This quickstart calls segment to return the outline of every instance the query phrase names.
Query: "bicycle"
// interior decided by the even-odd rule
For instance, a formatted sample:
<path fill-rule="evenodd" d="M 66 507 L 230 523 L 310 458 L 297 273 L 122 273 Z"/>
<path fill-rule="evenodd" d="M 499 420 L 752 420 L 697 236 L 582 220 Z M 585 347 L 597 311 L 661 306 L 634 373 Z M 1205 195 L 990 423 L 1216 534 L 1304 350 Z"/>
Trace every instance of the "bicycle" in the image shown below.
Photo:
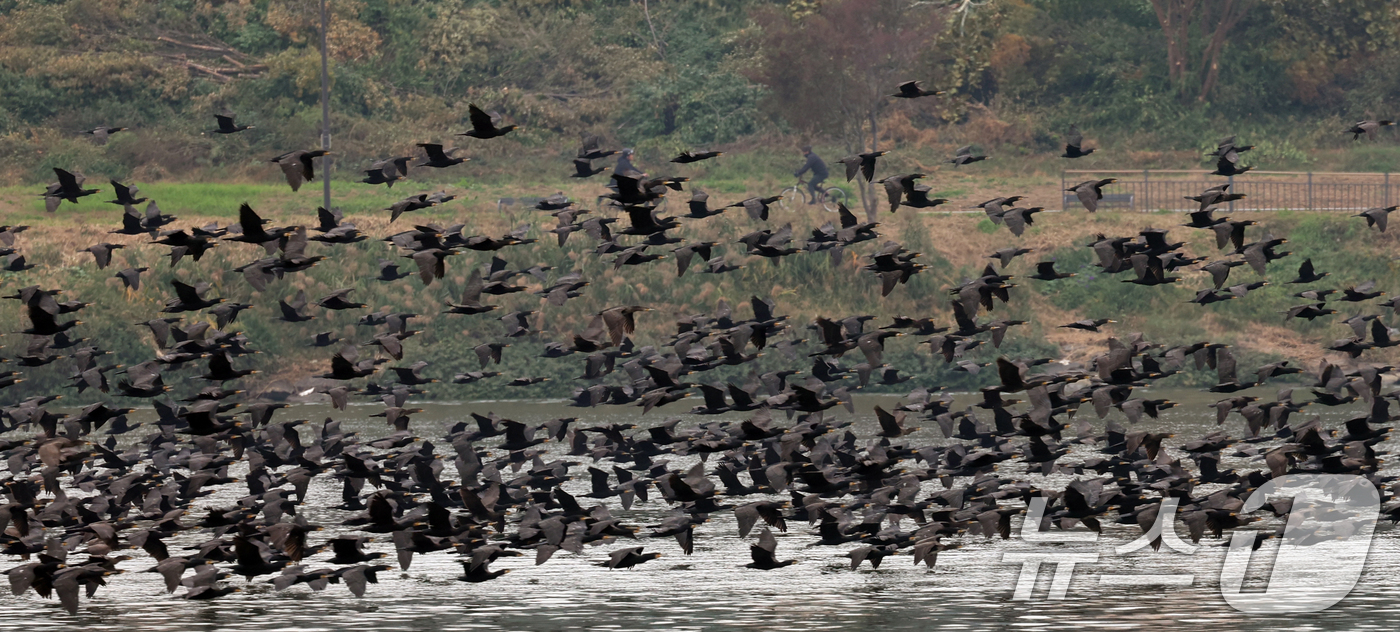
<path fill-rule="evenodd" d="M 797 183 L 781 191 L 782 197 L 777 204 L 784 210 L 790 210 L 792 205 L 797 204 L 791 200 L 801 200 L 802 205 L 811 202 L 806 189 L 807 181 L 799 179 Z M 822 189 L 823 198 L 820 202 L 824 209 L 829 212 L 837 212 L 839 205 L 844 205 L 847 199 L 847 193 L 841 188 L 833 186 Z"/>

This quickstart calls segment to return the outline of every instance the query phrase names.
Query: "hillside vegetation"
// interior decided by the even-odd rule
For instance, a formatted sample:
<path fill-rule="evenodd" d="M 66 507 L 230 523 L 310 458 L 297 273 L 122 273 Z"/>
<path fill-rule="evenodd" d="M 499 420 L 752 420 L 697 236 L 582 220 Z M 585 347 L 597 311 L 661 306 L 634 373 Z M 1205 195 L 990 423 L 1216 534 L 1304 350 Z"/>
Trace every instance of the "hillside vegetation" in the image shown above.
<path fill-rule="evenodd" d="M 1400 89 L 1400 6 L 1386 0 L 1265 0 L 1196 4 L 1183 30 L 1165 30 L 1155 10 L 1182 0 L 999 0 L 945 3 L 898 0 L 397 0 L 382 2 L 331 0 L 333 140 L 347 179 L 372 158 L 406 154 L 419 142 L 446 142 L 463 128 L 469 101 L 500 112 L 522 130 L 501 142 L 469 145 L 472 178 L 530 180 L 559 169 L 582 134 L 598 134 L 614 144 L 636 146 L 653 163 L 685 147 L 708 146 L 786 153 L 806 140 L 844 152 L 874 143 L 932 162 L 960 144 L 975 143 L 997 155 L 990 168 L 1013 173 L 1056 171 L 1064 165 L 1048 160 L 1070 122 L 1107 150 L 1076 167 L 1180 167 L 1200 164 L 1199 150 L 1226 133 L 1244 134 L 1259 147 L 1249 159 L 1272 168 L 1388 170 L 1396 163 L 1393 133 L 1365 152 L 1336 152 L 1352 143 L 1340 130 L 1362 118 L 1395 118 Z M 317 2 L 308 0 L 0 0 L 0 176 L 11 181 L 47 181 L 54 165 L 118 179 L 264 180 L 266 158 L 316 143 L 320 114 Z M 894 84 L 913 78 L 948 94 L 907 104 L 884 98 Z M 226 139 L 202 135 L 218 111 L 231 111 L 257 131 Z M 74 132 L 100 125 L 132 127 L 101 148 Z"/>
<path fill-rule="evenodd" d="M 1019 241 L 976 213 L 881 213 L 881 234 L 923 254 L 929 269 L 882 299 L 876 278 L 857 269 L 880 244 L 864 243 L 837 263 L 822 253 L 747 262 L 735 240 L 758 227 L 738 213 L 687 225 L 685 238 L 718 241 L 739 272 L 676 276 L 671 260 L 617 274 L 581 232 L 557 248 L 550 216 L 518 206 L 498 208 L 497 199 L 564 193 L 591 208 L 603 182 L 566 177 L 581 135 L 598 135 L 608 147 L 636 146 L 641 168 L 687 176 L 719 206 L 790 186 L 798 145 L 811 142 L 828 160 L 858 150 L 894 150 L 881 161 L 881 174 L 922 172 L 953 211 L 998 195 L 1026 194 L 1028 203 L 1058 208 L 1061 134 L 1076 122 L 1100 151 L 1071 165 L 1082 169 L 1196 167 L 1221 135 L 1235 132 L 1257 147 L 1245 159 L 1263 168 L 1388 171 L 1400 155 L 1393 129 L 1359 142 L 1339 132 L 1358 118 L 1399 118 L 1400 7 L 1383 0 L 1325 4 L 1300 0 L 1258 0 L 1227 16 L 1200 9 L 1184 31 L 1164 30 L 1154 9 L 1180 0 L 998 0 L 941 4 L 895 0 L 662 0 L 330 1 L 335 205 L 374 239 L 340 249 L 333 262 L 273 283 L 259 300 L 233 268 L 257 257 L 257 248 L 228 243 L 199 262 L 152 266 L 139 293 L 125 293 L 111 273 L 163 254 L 143 238 L 109 236 L 120 210 L 89 198 L 49 216 L 36 195 L 56 167 L 137 183 L 183 226 L 231 222 L 245 200 L 278 225 L 315 223 L 316 186 L 291 194 L 269 157 L 319 143 L 318 3 L 308 0 L 0 0 L 0 182 L 4 223 L 32 225 L 17 244 L 38 269 L 4 275 L 4 287 L 63 287 L 71 298 L 96 303 L 81 332 L 126 364 L 150 359 L 153 342 L 134 322 L 145 320 L 170 294 L 169 280 L 210 281 L 220 296 L 257 304 L 236 323 L 263 350 L 253 390 L 290 384 L 328 362 L 331 348 L 292 353 L 321 331 L 363 342 L 353 316 L 319 313 L 309 324 L 274 324 L 275 299 L 352 287 L 355 301 L 417 313 L 415 352 L 440 379 L 478 366 L 472 347 L 503 332 L 494 316 L 541 305 L 532 293 L 508 295 L 494 314 L 462 318 L 438 313 L 489 254 L 453 257 L 446 278 L 425 288 L 414 278 L 387 285 L 373 280 L 379 260 L 401 254 L 378 239 L 417 223 L 466 224 L 465 234 L 499 235 L 524 223 L 537 243 L 500 252 L 512 267 L 554 266 L 549 278 L 577 269 L 595 285 L 537 324 L 542 334 L 513 341 L 498 379 L 432 391 L 445 398 L 510 396 L 505 378 L 532 375 L 556 380 L 529 393 L 567 396 L 583 362 L 539 360 L 545 342 L 567 340 L 604 307 L 637 303 L 659 308 L 639 318 L 638 345 L 665 345 L 682 315 L 713 312 L 721 300 L 741 314 L 752 296 L 770 298 L 801 328 L 817 316 L 900 315 L 949 319 L 946 289 L 978 273 L 992 251 L 1018 242 L 1036 250 L 1009 268 L 1023 276 L 1035 261 L 1053 258 L 1078 277 L 1050 284 L 1018 279 L 1015 299 L 993 315 L 1035 323 L 1013 329 L 1002 349 L 975 348 L 967 358 L 981 362 L 1005 355 L 1089 357 L 1104 336 L 1058 330 L 1054 324 L 1085 318 L 1119 316 L 1118 335 L 1139 330 L 1164 343 L 1233 340 L 1245 359 L 1316 360 L 1319 346 L 1346 333 L 1332 319 L 1284 323 L 1280 312 L 1296 302 L 1280 281 L 1309 256 L 1337 287 L 1369 279 L 1397 289 L 1393 240 L 1340 213 L 1276 213 L 1254 230 L 1288 236 L 1295 256 L 1273 266 L 1270 285 L 1239 300 L 1202 308 L 1185 303 L 1206 281 L 1195 271 L 1173 287 L 1141 288 L 1098 273 L 1086 244 L 1095 233 L 1123 235 L 1182 223 L 1171 214 L 1048 214 Z M 416 169 L 393 190 L 353 183 L 372 159 L 416 153 L 420 141 L 463 145 L 471 162 L 445 170 Z M 887 361 L 924 384 L 973 388 L 993 378 L 952 371 L 925 346 L 907 338 L 891 342 Z M 461 138 L 469 102 L 498 111 L 520 130 L 490 143 Z M 443 189 L 458 199 L 389 224 L 386 206 L 403 195 Z M 62 362 L 31 371 L 29 381 L 3 392 L 6 399 L 47 392 L 66 381 Z M 791 222 L 798 240 L 835 216 L 801 208 L 776 214 L 771 227 Z M 103 240 L 125 243 L 111 269 L 100 272 L 80 249 Z M 946 94 L 910 102 L 886 97 L 895 84 L 912 78 Z M 726 156 L 688 167 L 664 163 L 677 151 L 699 147 L 724 148 Z M 956 146 L 972 143 L 994 159 L 960 170 L 943 163 Z M 221 111 L 256 129 L 228 137 L 205 134 Z M 1192 255 L 1213 254 L 1212 234 L 1177 228 Z M 100 125 L 131 127 L 102 145 L 76 132 Z M 23 322 L 16 302 L 2 301 L 4 322 Z M 24 342 L 6 336 L 9 354 Z M 1171 380 L 1205 380 L 1190 371 Z M 858 200 L 858 189 L 832 178 Z"/>
<path fill-rule="evenodd" d="M 170 279 L 211 282 L 213 295 L 255 304 L 231 328 L 244 331 L 263 354 L 253 360 L 263 373 L 244 379 L 249 390 L 308 388 L 304 375 L 324 371 L 335 348 L 305 348 L 317 332 L 329 331 L 348 341 L 364 342 L 373 330 L 355 325 L 361 309 L 345 315 L 312 307 L 313 321 L 297 324 L 278 322 L 276 302 L 304 289 L 312 300 L 346 286 L 369 308 L 417 313 L 411 359 L 429 361 L 427 374 L 445 381 L 457 372 L 480 369 L 473 346 L 500 338 L 505 329 L 495 318 L 515 310 L 535 310 L 539 334 L 511 340 L 497 377 L 466 386 L 437 385 L 434 397 L 475 399 L 519 396 L 525 392 L 504 385 L 512 377 L 537 376 L 554 380 L 527 390 L 530 396 L 568 396 L 583 372 L 583 358 L 539 359 L 546 341 L 568 342 L 600 309 L 637 303 L 657 309 L 638 316 L 637 346 L 668 344 L 680 316 L 713 313 L 721 299 L 745 318 L 752 295 L 772 299 L 810 341 L 806 325 L 818 316 L 876 315 L 875 325 L 887 324 L 891 316 L 934 317 L 942 325 L 952 324 L 947 288 L 979 273 L 991 252 L 1015 243 L 1035 251 L 1012 262 L 1008 272 L 1024 278 L 1038 260 L 1051 259 L 1078 277 L 1047 283 L 1018 277 L 1010 305 L 999 304 L 990 317 L 1032 321 L 1012 329 L 1000 350 L 983 344 L 964 358 L 986 364 L 998 356 L 1058 356 L 1082 362 L 1101 352 L 1105 337 L 1143 331 L 1149 339 L 1169 345 L 1208 339 L 1235 344 L 1243 367 L 1284 358 L 1315 365 L 1322 347 L 1349 332 L 1335 317 L 1285 321 L 1281 312 L 1302 301 L 1286 283 L 1304 257 L 1332 275 L 1322 285 L 1338 288 L 1373 279 L 1384 289 L 1400 288 L 1400 273 L 1390 258 L 1397 245 L 1395 236 L 1367 231 L 1364 221 L 1339 213 L 1252 214 L 1263 225 L 1250 229 L 1288 236 L 1292 256 L 1269 267 L 1269 285 L 1241 299 L 1202 307 L 1185 303 L 1210 280 L 1203 272 L 1184 270 L 1178 284 L 1147 288 L 1121 282 L 1132 275 L 1102 275 L 1086 245 L 1095 233 L 1126 236 L 1146 227 L 1169 228 L 1192 255 L 1215 255 L 1213 234 L 1177 226 L 1185 216 L 1169 213 L 1066 212 L 1043 215 L 1019 240 L 979 215 L 910 212 L 880 215 L 882 234 L 919 253 L 930 268 L 882 299 L 877 278 L 857 268 L 879 244 L 859 244 L 836 265 L 825 253 L 795 254 L 776 267 L 759 257 L 746 257 L 737 237 L 758 227 L 739 212 L 687 224 L 686 239 L 720 241 L 716 253 L 745 268 L 721 275 L 702 274 L 696 261 L 680 279 L 670 259 L 612 274 L 612 257 L 594 255 L 594 241 L 578 232 L 560 249 L 542 211 L 498 212 L 483 202 L 493 192 L 478 190 L 480 198 L 411 214 L 390 225 L 381 208 L 396 196 L 381 188 L 337 186 L 347 217 L 372 239 L 336 249 L 334 260 L 269 285 L 266 292 L 257 294 L 233 268 L 262 255 L 258 247 L 228 242 L 196 263 L 187 259 L 172 269 L 146 238 L 105 234 L 117 224 L 118 209 L 94 202 L 67 207 L 58 215 L 46 215 L 39 199 L 16 206 L 6 214 L 31 227 L 16 242 L 37 269 L 4 275 L 5 287 L 63 287 L 67 299 L 93 302 L 100 308 L 84 310 L 80 332 L 129 365 L 149 359 L 157 351 L 148 330 L 139 326 L 171 296 Z M 472 233 L 498 236 L 525 222 L 538 242 L 497 252 L 515 269 L 553 265 L 549 280 L 576 269 L 594 284 L 579 298 L 555 308 L 529 292 L 487 298 L 500 309 L 480 316 L 441 315 L 445 301 L 457 299 L 471 269 L 489 265 L 490 253 L 469 252 L 449 260 L 447 277 L 425 288 L 416 276 L 391 283 L 374 281 L 380 259 L 395 259 L 412 272 L 412 262 L 378 238 L 431 221 L 443 226 L 470 220 Z M 273 186 L 158 184 L 143 190 L 186 225 L 236 222 L 236 207 L 226 200 L 246 200 L 276 225 L 315 223 L 306 196 Z M 890 340 L 885 361 L 916 379 L 894 391 L 920 385 L 972 388 L 995 383 L 995 372 L 955 373 L 918 338 Z M 66 382 L 67 361 L 27 371 L 29 381 L 4 391 L 7 400 L 49 391 Z M 774 211 L 770 228 L 791 222 L 798 237 L 835 217 L 820 210 Z M 126 244 L 107 271 L 99 271 L 82 247 L 105 240 Z M 151 266 L 138 293 L 124 291 L 112 272 L 137 263 Z M 1121 321 L 1100 335 L 1059 329 L 1057 324 L 1106 316 Z M 770 349 L 756 368 L 800 365 Z M 2 301 L 0 320 L 24 323 L 17 301 Z M 1189 371 L 1166 382 L 1184 385 L 1214 380 L 1214 376 Z M 742 379 L 751 366 L 738 371 L 718 369 L 706 379 Z M 1231 284 L 1258 279 L 1247 267 L 1234 272 Z M 533 292 L 545 284 L 528 275 L 515 280 Z M 12 353 L 23 345 L 23 336 L 9 335 L 5 343 Z M 330 254 L 314 242 L 308 254 Z M 3 190 L 7 199 L 17 199 L 20 190 Z M 212 317 L 186 314 L 186 323 Z M 861 361 L 857 354 L 844 360 L 847 367 Z"/>

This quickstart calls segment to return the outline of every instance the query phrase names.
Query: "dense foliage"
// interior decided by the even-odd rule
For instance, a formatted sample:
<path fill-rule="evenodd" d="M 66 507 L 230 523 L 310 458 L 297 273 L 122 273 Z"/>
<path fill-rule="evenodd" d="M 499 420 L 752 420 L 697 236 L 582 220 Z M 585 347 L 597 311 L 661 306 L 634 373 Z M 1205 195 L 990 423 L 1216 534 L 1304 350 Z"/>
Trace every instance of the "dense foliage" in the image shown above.
<path fill-rule="evenodd" d="M 1387 117 L 1400 91 L 1400 6 L 1387 0 L 998 0 L 948 3 L 907 0 L 385 0 L 331 0 L 329 43 L 333 64 L 335 145 L 357 161 L 398 151 L 460 131 L 468 101 L 498 110 L 523 127 L 509 142 L 482 149 L 484 159 L 529 155 L 553 157 L 586 132 L 662 154 L 679 148 L 816 137 L 856 148 L 871 131 L 860 119 L 879 118 L 876 135 L 888 143 L 963 142 L 1049 151 L 1062 128 L 1075 121 L 1105 143 L 1193 150 L 1225 129 L 1270 136 L 1275 154 L 1303 158 L 1308 149 L 1341 143 L 1338 124 L 1365 117 Z M 0 0 L 0 161 L 11 179 L 40 179 L 59 162 L 106 175 L 154 177 L 213 172 L 227 178 L 272 152 L 313 143 L 319 116 L 318 2 L 305 0 Z M 917 78 L 949 95 L 894 106 L 876 98 L 890 81 Z M 260 134 L 223 143 L 200 135 L 222 109 L 258 126 Z M 72 134 L 100 124 L 138 128 L 99 149 Z M 1155 8 L 1182 3 L 1193 5 L 1183 29 L 1166 30 Z M 1183 70 L 1173 73 L 1163 50 L 1178 44 Z M 1220 32 L 1221 2 L 1230 5 L 1231 28 Z M 1218 65 L 1216 80 L 1204 79 L 1208 65 Z"/>

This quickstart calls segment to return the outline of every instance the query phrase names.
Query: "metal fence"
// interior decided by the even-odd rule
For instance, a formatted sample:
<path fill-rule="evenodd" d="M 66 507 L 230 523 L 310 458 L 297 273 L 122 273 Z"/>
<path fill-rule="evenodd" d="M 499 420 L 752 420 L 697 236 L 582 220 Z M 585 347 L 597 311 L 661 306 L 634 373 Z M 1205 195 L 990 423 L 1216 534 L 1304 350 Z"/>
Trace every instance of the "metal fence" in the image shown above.
<path fill-rule="evenodd" d="M 1230 192 L 1246 194 L 1245 198 L 1222 206 L 1229 211 L 1313 210 L 1357 211 L 1400 203 L 1400 181 L 1392 192 L 1391 173 L 1287 172 L 1255 171 L 1229 178 L 1213 176 L 1207 171 L 1159 170 L 1132 171 L 1063 171 L 1061 188 L 1065 189 L 1086 180 L 1117 178 L 1116 182 L 1103 188 L 1105 199 L 1101 201 L 1101 207 L 1151 211 L 1193 211 L 1199 208 L 1197 203 L 1185 198 L 1198 195 L 1204 190 L 1227 182 L 1231 184 Z M 1066 192 L 1062 199 L 1062 209 L 1078 206 L 1079 202 L 1073 193 Z"/>

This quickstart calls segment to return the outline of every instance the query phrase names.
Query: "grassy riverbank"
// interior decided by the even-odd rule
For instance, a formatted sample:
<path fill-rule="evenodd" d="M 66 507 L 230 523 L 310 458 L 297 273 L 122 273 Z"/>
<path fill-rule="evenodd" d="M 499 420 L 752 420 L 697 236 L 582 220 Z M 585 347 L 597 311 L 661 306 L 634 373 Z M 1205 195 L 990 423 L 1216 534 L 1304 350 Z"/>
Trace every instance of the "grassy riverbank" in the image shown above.
<path fill-rule="evenodd" d="M 9 223 L 31 224 L 16 245 L 38 268 L 0 277 L 5 291 L 34 284 L 65 289 L 67 298 L 92 302 L 78 331 L 128 365 L 151 358 L 155 350 L 149 332 L 131 324 L 151 318 L 171 294 L 169 280 L 210 281 L 215 295 L 256 305 L 235 323 L 264 354 L 245 359 L 265 372 L 246 381 L 254 390 L 272 384 L 286 385 L 327 367 L 331 349 L 304 348 L 316 332 L 331 331 L 348 341 L 367 342 L 372 330 L 354 325 L 360 312 L 339 314 L 311 307 L 316 319 L 299 325 L 277 322 L 277 301 L 304 289 L 312 300 L 342 287 L 356 288 L 351 297 L 371 307 L 419 313 L 412 325 L 424 331 L 408 342 L 404 364 L 421 359 L 432 363 L 426 374 L 446 380 L 455 373 L 480 368 L 471 348 L 504 333 L 495 316 L 518 310 L 536 310 L 539 335 L 513 341 L 497 378 L 469 386 L 440 385 L 431 391 L 437 398 L 566 396 L 582 372 L 582 357 L 548 360 L 537 357 L 545 341 L 566 341 L 599 310 L 622 304 L 643 304 L 658 310 L 639 317 L 638 345 L 665 345 L 679 315 L 711 312 L 722 298 L 745 318 L 749 296 L 771 297 L 803 336 L 812 318 L 873 314 L 880 325 L 896 314 L 952 321 L 945 289 L 978 272 L 992 251 L 1018 243 L 1035 251 L 1010 264 L 1011 274 L 1030 274 L 1036 261 L 1053 258 L 1078 277 L 1051 283 L 1019 278 L 1010 303 L 990 316 L 1031 321 L 1012 330 L 1002 349 L 976 349 L 968 357 L 985 363 L 1000 355 L 1057 355 L 1084 361 L 1098 353 L 1107 332 L 1122 336 L 1138 330 L 1165 345 L 1207 339 L 1236 343 L 1245 369 L 1253 362 L 1284 358 L 1315 363 L 1323 345 L 1350 332 L 1333 318 L 1285 322 L 1280 312 L 1299 302 L 1287 284 L 1303 257 L 1333 274 L 1317 286 L 1338 288 L 1372 278 L 1385 290 L 1400 288 L 1400 274 L 1388 254 L 1397 250 L 1395 236 L 1367 231 L 1363 221 L 1340 213 L 1292 212 L 1250 215 L 1262 224 L 1249 230 L 1287 236 L 1293 256 L 1270 266 L 1268 286 L 1241 299 L 1202 308 L 1185 302 L 1209 281 L 1204 272 L 1182 271 L 1183 281 L 1172 286 L 1147 288 L 1120 282 L 1129 277 L 1100 275 L 1086 244 L 1095 233 L 1130 235 L 1144 227 L 1171 228 L 1190 254 L 1216 256 L 1212 233 L 1177 227 L 1184 216 L 1167 213 L 1050 213 L 1018 239 L 976 214 L 882 212 L 881 235 L 922 253 L 930 269 L 881 299 L 876 277 L 856 269 L 851 252 L 836 266 L 825 253 L 788 256 L 778 267 L 758 257 L 746 258 L 736 238 L 761 227 L 737 213 L 686 224 L 680 233 L 688 240 L 715 240 L 732 263 L 747 263 L 741 271 L 722 275 L 697 274 L 694 267 L 678 280 L 672 259 L 613 273 L 611 258 L 593 255 L 591 239 L 576 233 L 562 249 L 545 229 L 555 221 L 545 213 L 517 208 L 497 211 L 498 197 L 553 193 L 552 188 L 525 192 L 490 183 L 466 182 L 388 189 L 336 182 L 336 198 L 348 218 L 374 239 L 333 250 L 313 243 L 310 252 L 333 257 L 305 273 L 290 275 L 256 294 L 233 268 L 263 255 L 255 246 L 226 243 L 199 262 L 185 261 L 170 269 L 164 248 L 146 244 L 147 239 L 105 234 L 118 223 L 117 207 L 89 200 L 47 216 L 30 188 L 0 189 Z M 447 278 L 425 288 L 415 277 L 388 284 L 374 280 L 378 260 L 401 254 L 378 238 L 426 222 L 467 224 L 466 233 L 498 235 L 525 222 L 539 242 L 499 252 L 514 268 L 554 265 L 551 279 L 566 270 L 580 270 L 591 283 L 584 296 L 556 309 L 528 292 L 499 297 L 497 313 L 470 317 L 439 314 L 444 300 L 457 297 L 472 267 L 489 265 L 490 254 L 470 252 L 449 261 Z M 312 223 L 320 192 L 313 186 L 294 195 L 282 185 L 163 183 L 141 187 L 167 212 L 179 215 L 178 227 L 235 221 L 237 204 L 246 200 L 276 225 Z M 974 387 L 992 382 L 995 374 L 952 373 L 916 339 L 891 340 L 886 361 L 917 378 L 907 385 Z M 434 210 L 409 215 L 390 226 L 384 206 L 400 196 L 441 187 L 461 198 Z M 4 392 L 6 400 L 51 390 L 66 382 L 67 360 L 30 371 L 30 381 Z M 773 214 L 771 229 L 790 221 L 798 238 L 835 216 L 806 207 Z M 779 182 L 716 186 L 706 177 L 714 206 L 772 190 Z M 125 244 L 108 270 L 100 272 L 82 248 L 104 240 Z M 1079 318 L 1106 318 L 1123 321 L 1103 334 L 1084 334 L 1056 327 Z M 111 275 L 127 265 L 150 266 L 139 292 L 127 293 Z M 15 332 L 25 323 L 16 301 L 3 301 L 0 316 Z M 508 377 L 547 376 L 553 381 L 526 390 L 505 387 Z M 770 354 L 760 359 L 760 367 L 811 365 Z M 565 189 L 591 206 L 596 183 Z M 7 356 L 22 350 L 22 335 L 4 337 Z M 1231 283 L 1258 279 L 1248 268 L 1238 268 Z M 879 248 L 874 241 L 853 248 L 862 256 Z M 517 280 L 534 291 L 543 285 L 531 276 Z M 704 379 L 741 378 L 718 370 Z M 1018 191 L 1029 182 L 994 183 Z M 1172 380 L 1193 381 L 1204 376 L 1189 374 Z"/>

